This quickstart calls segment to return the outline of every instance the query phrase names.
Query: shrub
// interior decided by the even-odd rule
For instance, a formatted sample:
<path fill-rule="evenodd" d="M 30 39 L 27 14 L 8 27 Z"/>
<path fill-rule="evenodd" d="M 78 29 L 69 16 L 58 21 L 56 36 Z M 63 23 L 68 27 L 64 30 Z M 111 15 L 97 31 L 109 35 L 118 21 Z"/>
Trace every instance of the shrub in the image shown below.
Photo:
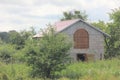
<path fill-rule="evenodd" d="M 7 63 L 11 62 L 12 58 L 12 56 L 15 52 L 15 51 L 12 45 L 8 44 L 3 44 L 5 45 L 1 45 L 0 48 L 0 61 L 2 61 L 6 63 Z"/>
<path fill-rule="evenodd" d="M 27 45 L 25 50 L 27 62 L 32 68 L 32 72 L 31 73 L 33 77 L 37 77 L 50 78 L 56 78 L 58 75 L 55 74 L 60 71 L 65 68 L 66 68 L 67 63 L 69 63 L 69 54 L 67 54 L 67 53 L 71 46 L 70 42 L 65 35 L 61 34 L 57 34 L 56 36 L 54 29 L 53 31 L 53 28 L 49 28 L 46 34 L 46 32 L 42 33 L 44 34 L 43 37 L 36 43 L 33 39 L 33 43 L 32 41 Z"/>
<path fill-rule="evenodd" d="M 0 73 L 0 80 L 9 80 L 8 76 L 4 73 Z"/>

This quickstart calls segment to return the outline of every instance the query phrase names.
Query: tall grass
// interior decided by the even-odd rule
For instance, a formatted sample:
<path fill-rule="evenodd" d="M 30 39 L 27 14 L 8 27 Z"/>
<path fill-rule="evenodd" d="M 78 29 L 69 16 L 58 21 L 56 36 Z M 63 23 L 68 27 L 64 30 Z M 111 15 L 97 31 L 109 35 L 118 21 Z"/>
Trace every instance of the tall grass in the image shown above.
<path fill-rule="evenodd" d="M 73 63 L 66 68 L 66 69 L 59 73 L 60 77 L 58 80 L 120 80 L 120 60 L 118 59 L 113 59 L 111 60 L 107 60 L 92 62 L 81 62 Z M 36 78 L 31 78 L 29 75 L 31 68 L 27 66 L 23 63 L 23 64 L 21 63 L 7 64 L 0 62 L 0 80 L 42 80 L 44 79 Z"/>
<path fill-rule="evenodd" d="M 85 63 L 79 62 L 75 63 L 70 65 L 70 66 L 67 67 L 67 69 L 63 70 L 60 75 L 63 77 L 70 78 L 68 79 L 73 79 L 88 80 L 120 80 L 120 60 L 116 59 L 111 59 L 113 60 L 107 60 L 92 62 L 83 62 Z"/>
<path fill-rule="evenodd" d="M 8 80 L 23 80 L 27 78 L 28 77 L 28 73 L 30 69 L 29 67 L 28 67 L 24 64 L 16 64 L 18 63 L 11 64 L 7 64 L 1 63 L 0 68 L 0 72 L 1 76 L 0 80 L 2 80 L 2 77 L 5 76 L 9 79 L 5 79 Z"/>

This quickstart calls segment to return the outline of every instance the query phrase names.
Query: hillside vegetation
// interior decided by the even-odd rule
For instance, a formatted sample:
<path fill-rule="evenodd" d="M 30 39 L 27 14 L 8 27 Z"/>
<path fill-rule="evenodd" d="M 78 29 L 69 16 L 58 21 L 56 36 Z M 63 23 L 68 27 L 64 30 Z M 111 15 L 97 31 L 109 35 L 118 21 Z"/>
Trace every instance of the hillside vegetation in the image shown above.
<path fill-rule="evenodd" d="M 63 74 L 61 75 L 70 79 L 85 80 L 120 80 L 120 60 L 118 59 L 113 59 L 111 60 L 107 60 L 92 62 L 86 62 L 84 63 L 80 62 L 72 64 L 69 66 L 68 66 L 66 70 L 63 70 L 61 74 Z"/>
<path fill-rule="evenodd" d="M 86 63 L 81 62 L 73 63 L 69 65 L 66 69 L 61 72 L 57 72 L 57 73 L 59 76 L 58 80 L 120 80 L 120 60 L 118 59 L 110 59 L 112 60 L 107 60 L 92 62 L 84 62 Z M 41 78 L 31 78 L 29 75 L 30 70 L 31 68 L 27 66 L 28 65 L 22 63 L 21 65 L 21 63 L 7 64 L 0 62 L 0 80 L 44 80 Z"/>

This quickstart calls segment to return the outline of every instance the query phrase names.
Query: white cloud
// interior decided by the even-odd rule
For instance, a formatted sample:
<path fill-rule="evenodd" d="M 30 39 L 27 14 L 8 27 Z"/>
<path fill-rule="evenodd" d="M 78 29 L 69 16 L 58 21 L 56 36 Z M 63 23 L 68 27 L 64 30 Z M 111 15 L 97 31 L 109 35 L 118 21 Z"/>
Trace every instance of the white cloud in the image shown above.
<path fill-rule="evenodd" d="M 120 2 L 119 0 L 0 0 L 0 31 L 6 31 L 14 29 L 17 30 L 23 29 L 27 29 L 31 26 L 36 26 L 37 29 L 40 28 L 41 25 L 42 27 L 49 23 L 52 23 L 58 20 L 64 11 L 69 11 L 74 9 L 81 10 L 85 10 L 87 14 L 88 12 L 89 19 L 94 20 L 102 19 L 105 20 L 109 17 L 106 14 L 112 9 L 117 8 L 119 6 Z M 57 17 L 52 17 L 55 16 Z"/>
<path fill-rule="evenodd" d="M 38 0 L 0 0 L 0 3 L 5 4 L 18 5 L 22 6 L 21 5 L 23 6 L 24 5 L 32 5 Z"/>
<path fill-rule="evenodd" d="M 66 6 L 64 7 L 58 6 L 51 4 L 46 4 L 41 6 L 37 7 L 39 6 L 33 7 L 31 8 L 31 12 L 28 14 L 33 15 L 40 16 L 53 15 L 61 15 L 63 11 L 69 10 L 73 8 L 70 6 Z"/>

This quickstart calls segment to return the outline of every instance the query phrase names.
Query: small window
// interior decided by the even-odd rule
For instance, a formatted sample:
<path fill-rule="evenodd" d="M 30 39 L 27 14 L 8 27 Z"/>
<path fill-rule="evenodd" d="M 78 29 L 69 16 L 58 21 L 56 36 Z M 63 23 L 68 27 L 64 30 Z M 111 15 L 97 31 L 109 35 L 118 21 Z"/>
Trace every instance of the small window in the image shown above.
<path fill-rule="evenodd" d="M 77 61 L 87 61 L 87 57 L 86 54 L 77 54 Z"/>
<path fill-rule="evenodd" d="M 84 29 L 81 29 L 77 30 L 74 34 L 74 48 L 79 49 L 84 49 L 89 48 L 89 37 L 88 32 Z"/>

